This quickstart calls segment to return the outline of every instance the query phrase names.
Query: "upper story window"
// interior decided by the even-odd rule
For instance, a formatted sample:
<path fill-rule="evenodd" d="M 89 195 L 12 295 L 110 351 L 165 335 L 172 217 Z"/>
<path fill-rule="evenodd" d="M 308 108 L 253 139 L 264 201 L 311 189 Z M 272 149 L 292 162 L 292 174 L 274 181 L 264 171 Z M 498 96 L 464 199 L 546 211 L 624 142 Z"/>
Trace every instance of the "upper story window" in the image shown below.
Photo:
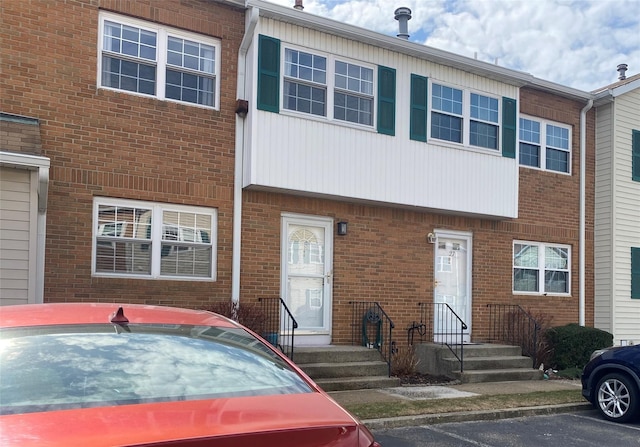
<path fill-rule="evenodd" d="M 283 100 L 283 108 L 289 110 L 367 126 L 373 126 L 374 112 L 374 72 L 371 68 L 348 62 L 337 60 L 332 57 L 315 54 L 292 48 L 285 48 L 284 53 Z M 327 91 L 332 91 L 333 95 L 328 95 Z M 333 111 L 332 115 L 328 114 L 329 110 Z"/>
<path fill-rule="evenodd" d="M 285 49 L 285 55 L 283 93 L 283 107 L 286 109 L 321 116 L 326 116 L 327 91 L 327 79 L 326 58 L 308 53 L 292 49 Z"/>
<path fill-rule="evenodd" d="M 549 122 L 535 118 L 521 117 L 519 121 L 519 160 L 521 165 L 533 167 L 563 173 L 570 173 L 571 147 L 571 134 L 569 126 Z"/>
<path fill-rule="evenodd" d="M 260 34 L 258 44 L 258 73 L 257 109 L 277 113 L 282 109 L 335 121 L 340 121 L 371 129 L 375 126 L 377 131 L 389 135 L 395 135 L 395 98 L 396 94 L 395 69 L 387 67 L 371 65 L 343 59 L 337 56 L 286 45 L 282 51 L 281 40 Z"/>
<path fill-rule="evenodd" d="M 525 242 L 515 241 L 513 247 L 513 293 L 549 294 L 561 294 L 566 295 L 570 293 L 570 247 L 566 245 L 548 244 L 533 242 Z"/>
<path fill-rule="evenodd" d="M 337 119 L 370 126 L 373 126 L 373 107 L 374 97 L 373 88 L 374 82 L 372 69 L 354 64 L 340 61 L 335 61 L 335 68 L 334 118 Z"/>
<path fill-rule="evenodd" d="M 95 198 L 94 203 L 93 235 L 94 251 L 92 270 L 93 274 L 99 276 L 124 277 L 138 277 L 154 279 L 184 279 L 215 280 L 215 248 L 217 215 L 215 209 L 103 198 Z"/>
<path fill-rule="evenodd" d="M 437 84 L 433 84 L 432 89 L 432 104 L 431 125 L 431 137 L 433 138 L 460 143 L 463 143 L 463 91 L 461 90 Z"/>
<path fill-rule="evenodd" d="M 431 84 L 431 138 L 459 143 L 476 147 L 498 150 L 500 126 L 499 121 L 499 102 L 497 98 L 491 97 L 436 83 Z"/>
<path fill-rule="evenodd" d="M 182 31 L 108 13 L 101 13 L 100 26 L 98 85 L 102 87 L 125 91 L 217 109 L 219 105 L 219 84 L 218 80 L 219 66 L 220 41 L 209 37 Z"/>

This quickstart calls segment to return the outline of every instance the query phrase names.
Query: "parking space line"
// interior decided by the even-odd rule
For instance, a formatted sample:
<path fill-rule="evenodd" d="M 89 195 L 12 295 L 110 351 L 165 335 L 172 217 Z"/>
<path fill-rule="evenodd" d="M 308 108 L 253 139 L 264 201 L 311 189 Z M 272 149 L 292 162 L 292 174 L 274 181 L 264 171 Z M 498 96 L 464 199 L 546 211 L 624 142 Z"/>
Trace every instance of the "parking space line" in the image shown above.
<path fill-rule="evenodd" d="M 640 431 L 640 426 L 609 421 L 598 417 L 591 417 L 583 415 L 577 414 L 567 414 L 575 418 L 584 419 L 601 423 L 621 428 L 626 428 L 637 431 Z"/>
<path fill-rule="evenodd" d="M 443 435 L 449 436 L 456 439 L 463 441 L 475 446 L 482 447 L 493 447 L 493 446 L 464 437 L 444 430 L 439 429 L 434 426 L 423 426 L 423 428 L 430 430 Z"/>

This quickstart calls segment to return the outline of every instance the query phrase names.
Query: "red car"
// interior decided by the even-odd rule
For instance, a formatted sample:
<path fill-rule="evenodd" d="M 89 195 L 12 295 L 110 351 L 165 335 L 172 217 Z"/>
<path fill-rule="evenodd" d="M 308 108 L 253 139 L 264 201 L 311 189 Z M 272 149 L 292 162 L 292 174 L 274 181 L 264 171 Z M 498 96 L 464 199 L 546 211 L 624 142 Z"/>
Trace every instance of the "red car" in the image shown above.
<path fill-rule="evenodd" d="M 32 446 L 170 446 L 175 447 L 224 446 L 291 446 L 302 447 L 331 446 L 378 447 L 368 429 L 335 402 L 295 365 L 253 332 L 226 318 L 210 312 L 142 305 L 69 303 L 2 307 L 0 314 L 0 446 Z"/>

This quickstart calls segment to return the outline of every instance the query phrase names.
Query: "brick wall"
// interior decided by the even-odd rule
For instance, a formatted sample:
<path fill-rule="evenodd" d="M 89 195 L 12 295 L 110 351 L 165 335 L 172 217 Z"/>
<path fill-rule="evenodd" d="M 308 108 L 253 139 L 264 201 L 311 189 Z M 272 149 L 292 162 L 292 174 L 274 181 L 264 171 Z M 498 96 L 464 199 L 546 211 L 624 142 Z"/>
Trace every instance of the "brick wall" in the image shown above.
<path fill-rule="evenodd" d="M 244 32 L 244 10 L 205 0 L 177 1 L 70 0 L 56 1 L 4 1 L 1 20 L 3 88 L 0 105 L 1 112 L 33 117 L 40 120 L 43 155 L 51 159 L 45 269 L 45 301 L 123 301 L 201 307 L 217 299 L 228 300 L 231 294 L 231 234 L 234 160 L 237 51 Z M 217 282 L 165 281 L 100 278 L 91 278 L 92 200 L 94 196 L 111 197 L 211 207 L 218 209 Z M 220 110 L 216 111 L 97 88 L 98 15 L 100 8 L 221 39 Z"/>

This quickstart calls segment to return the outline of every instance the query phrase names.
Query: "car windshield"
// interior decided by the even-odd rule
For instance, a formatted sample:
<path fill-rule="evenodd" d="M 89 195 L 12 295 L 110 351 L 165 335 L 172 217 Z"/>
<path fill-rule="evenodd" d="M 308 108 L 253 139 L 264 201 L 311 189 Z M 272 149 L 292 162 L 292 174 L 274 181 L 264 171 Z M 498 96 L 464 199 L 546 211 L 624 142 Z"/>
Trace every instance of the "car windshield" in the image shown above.
<path fill-rule="evenodd" d="M 132 325 L 118 325 L 54 326 L 0 330 L 0 414 L 6 414 L 56 410 L 60 409 L 156 402 L 178 401 L 226 397 L 282 394 L 311 392 L 309 385 L 279 357 L 261 342 L 242 328 L 174 325 Z"/>

